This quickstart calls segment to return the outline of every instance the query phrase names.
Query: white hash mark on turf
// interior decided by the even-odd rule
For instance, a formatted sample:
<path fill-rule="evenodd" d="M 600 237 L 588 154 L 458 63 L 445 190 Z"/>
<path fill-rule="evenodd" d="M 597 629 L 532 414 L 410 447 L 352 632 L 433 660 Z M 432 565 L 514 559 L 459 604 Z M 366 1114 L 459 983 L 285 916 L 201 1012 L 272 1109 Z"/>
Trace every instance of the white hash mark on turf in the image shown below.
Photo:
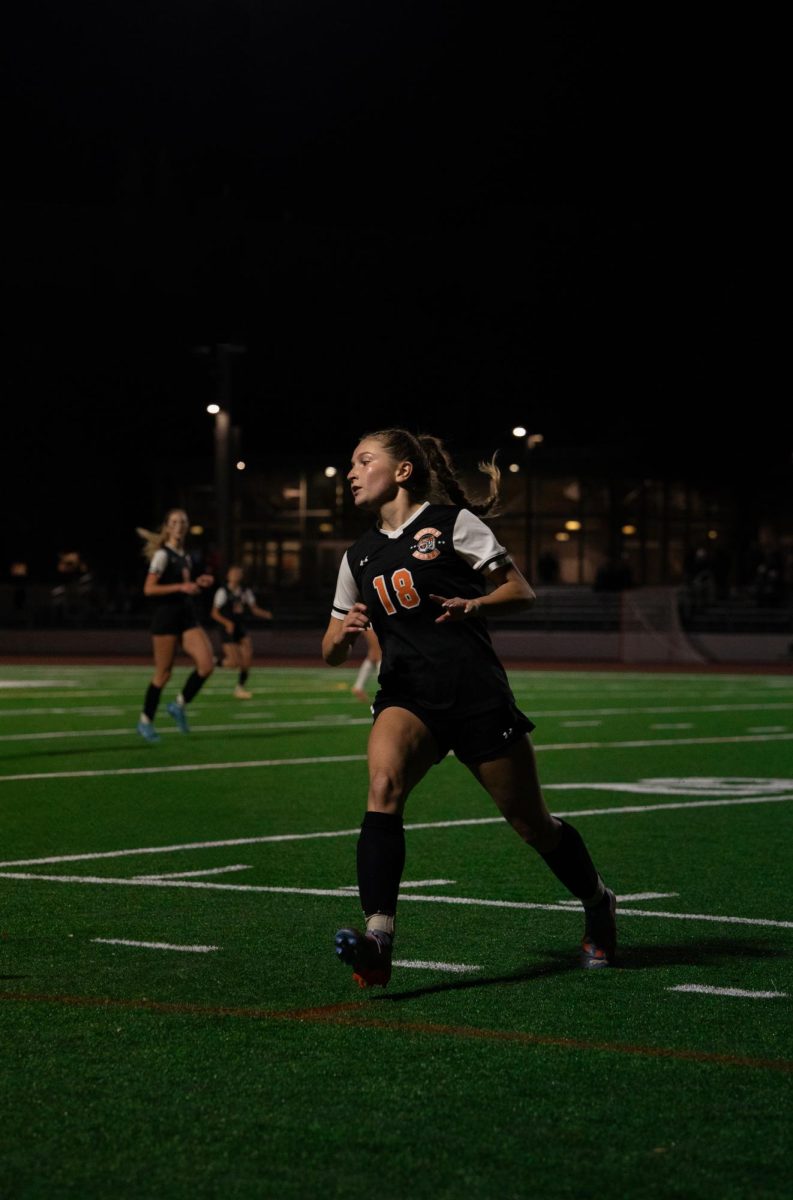
<path fill-rule="evenodd" d="M 432 970 L 441 970 L 458 973 L 477 971 L 482 970 L 481 966 L 468 964 L 414 960 L 393 960 L 392 966 L 406 968 Z"/>
<path fill-rule="evenodd" d="M 139 879 L 159 879 L 178 878 L 197 877 L 215 875 L 253 869 L 250 865 L 237 864 L 222 867 L 212 868 L 207 868 L 198 870 L 175 872 L 160 872 L 136 875 L 134 878 Z"/>
<path fill-rule="evenodd" d="M 726 988 L 689 984 L 667 987 L 666 991 L 747 998 L 786 998 L 788 994 L 784 992 L 739 989 L 735 988 Z"/>
<path fill-rule="evenodd" d="M 447 879 L 429 879 L 425 880 L 408 881 L 402 880 L 399 885 L 400 889 L 411 888 L 449 885 L 455 883 L 455 880 Z M 342 885 L 342 890 L 352 892 L 357 892 L 358 888 L 357 884 L 353 885 Z"/>
<path fill-rule="evenodd" d="M 179 945 L 166 943 L 105 938 L 95 938 L 91 940 L 96 943 L 165 950 L 199 953 L 206 953 L 219 950 L 220 946 L 208 945 Z"/>
<path fill-rule="evenodd" d="M 617 899 L 618 903 L 642 900 L 649 900 L 678 897 L 680 893 L 669 893 L 645 892 L 641 893 L 625 894 L 621 893 L 617 895 Z M 558 903 L 571 906 L 578 907 L 582 904 L 579 899 L 565 899 L 560 900 Z"/>

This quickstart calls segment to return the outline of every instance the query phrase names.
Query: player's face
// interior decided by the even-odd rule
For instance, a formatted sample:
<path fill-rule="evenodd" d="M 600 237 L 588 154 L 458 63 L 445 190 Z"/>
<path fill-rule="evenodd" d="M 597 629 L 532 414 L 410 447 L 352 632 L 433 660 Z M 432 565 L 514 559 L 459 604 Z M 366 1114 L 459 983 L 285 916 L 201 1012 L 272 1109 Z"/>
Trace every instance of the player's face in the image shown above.
<path fill-rule="evenodd" d="M 186 513 L 182 510 L 174 510 L 168 514 L 166 522 L 166 531 L 168 540 L 176 542 L 182 542 L 186 536 L 188 529 L 188 518 Z"/>
<path fill-rule="evenodd" d="M 242 580 L 243 571 L 239 568 L 232 568 L 228 570 L 227 580 L 230 586 L 235 587 L 239 586 Z"/>
<path fill-rule="evenodd" d="M 352 457 L 352 466 L 347 475 L 356 507 L 376 509 L 384 503 L 395 498 L 398 492 L 398 477 L 400 465 L 377 439 L 365 439 L 356 448 Z"/>

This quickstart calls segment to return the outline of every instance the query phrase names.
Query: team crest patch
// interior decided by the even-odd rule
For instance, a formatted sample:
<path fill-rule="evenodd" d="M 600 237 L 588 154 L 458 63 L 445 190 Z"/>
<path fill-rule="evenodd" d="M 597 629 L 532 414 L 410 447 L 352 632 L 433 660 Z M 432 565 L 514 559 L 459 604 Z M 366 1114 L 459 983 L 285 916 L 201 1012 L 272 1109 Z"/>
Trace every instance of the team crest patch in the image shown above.
<path fill-rule="evenodd" d="M 441 531 L 428 526 L 417 533 L 414 542 L 411 546 L 411 551 L 414 558 L 423 561 L 430 561 L 440 556 L 440 546 L 444 544 L 441 538 Z"/>

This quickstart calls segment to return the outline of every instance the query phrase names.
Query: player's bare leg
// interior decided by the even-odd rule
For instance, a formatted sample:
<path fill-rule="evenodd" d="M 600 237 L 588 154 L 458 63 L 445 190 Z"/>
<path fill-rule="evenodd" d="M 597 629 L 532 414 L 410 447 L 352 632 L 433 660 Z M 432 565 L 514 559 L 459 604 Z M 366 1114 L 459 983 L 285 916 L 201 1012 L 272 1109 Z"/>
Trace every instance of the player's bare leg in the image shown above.
<path fill-rule="evenodd" d="M 252 641 L 250 637 L 245 635 L 236 646 L 239 673 L 237 684 L 234 691 L 234 696 L 238 699 L 252 699 L 253 695 L 246 687 L 249 671 L 252 662 L 253 652 Z"/>
<path fill-rule="evenodd" d="M 146 693 L 143 710 L 137 724 L 137 731 L 150 745 L 159 742 L 160 738 L 154 727 L 154 721 L 162 690 L 169 681 L 179 639 L 177 635 L 153 635 L 154 672 Z"/>
<path fill-rule="evenodd" d="M 398 890 L 404 865 L 405 849 L 402 814 L 407 797 L 437 759 L 437 746 L 427 727 L 412 712 L 392 706 L 382 711 L 376 719 L 370 735 L 368 752 L 370 781 L 367 808 L 357 848 L 357 866 L 359 893 L 366 922 L 366 932 L 351 927 L 339 930 L 336 936 L 336 951 L 341 961 L 353 967 L 354 977 L 361 987 L 387 984 L 391 973 L 391 957 Z"/>
<path fill-rule="evenodd" d="M 182 734 L 190 732 L 186 714 L 186 707 L 196 695 L 214 669 L 214 659 L 211 642 L 203 628 L 197 626 L 185 632 L 182 636 L 182 644 L 185 651 L 193 661 L 194 669 L 175 701 L 167 704 L 167 711 L 173 718 Z"/>
<path fill-rule="evenodd" d="M 594 866 L 584 843 L 574 827 L 550 814 L 543 798 L 531 739 L 527 736 L 508 748 L 504 756 L 490 762 L 470 765 L 469 769 L 489 793 L 504 816 L 523 840 L 536 849 L 559 880 L 584 905 L 586 920 L 581 952 L 581 965 L 588 968 L 613 965 L 616 950 L 615 895 L 603 883 Z"/>

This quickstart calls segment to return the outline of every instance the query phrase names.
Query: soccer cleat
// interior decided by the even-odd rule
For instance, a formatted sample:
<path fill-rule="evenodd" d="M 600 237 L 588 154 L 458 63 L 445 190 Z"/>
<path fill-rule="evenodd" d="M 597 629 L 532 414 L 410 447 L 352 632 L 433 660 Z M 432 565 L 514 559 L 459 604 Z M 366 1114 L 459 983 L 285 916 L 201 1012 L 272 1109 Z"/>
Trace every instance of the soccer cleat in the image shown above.
<path fill-rule="evenodd" d="M 598 969 L 614 965 L 616 954 L 616 896 L 610 889 L 606 888 L 603 898 L 597 906 L 585 910 L 586 925 L 581 947 L 581 966 L 586 969 Z"/>
<path fill-rule="evenodd" d="M 167 711 L 175 721 L 180 731 L 186 734 L 190 732 L 189 725 L 187 721 L 185 706 L 179 704 L 175 702 L 169 702 L 167 705 Z"/>
<path fill-rule="evenodd" d="M 385 987 L 391 978 L 392 939 L 386 934 L 376 934 L 372 932 L 364 932 L 351 928 L 346 928 L 338 931 L 335 936 L 335 951 L 340 961 L 353 967 L 353 978 L 361 989 L 377 985 Z"/>
<path fill-rule="evenodd" d="M 137 724 L 136 728 L 139 735 L 150 744 L 154 744 L 160 742 L 160 736 L 151 722 L 146 722 L 141 720 Z"/>
<path fill-rule="evenodd" d="M 248 700 L 253 698 L 253 693 L 247 690 L 241 685 L 237 685 L 234 690 L 234 694 L 235 698 L 243 700 Z"/>

